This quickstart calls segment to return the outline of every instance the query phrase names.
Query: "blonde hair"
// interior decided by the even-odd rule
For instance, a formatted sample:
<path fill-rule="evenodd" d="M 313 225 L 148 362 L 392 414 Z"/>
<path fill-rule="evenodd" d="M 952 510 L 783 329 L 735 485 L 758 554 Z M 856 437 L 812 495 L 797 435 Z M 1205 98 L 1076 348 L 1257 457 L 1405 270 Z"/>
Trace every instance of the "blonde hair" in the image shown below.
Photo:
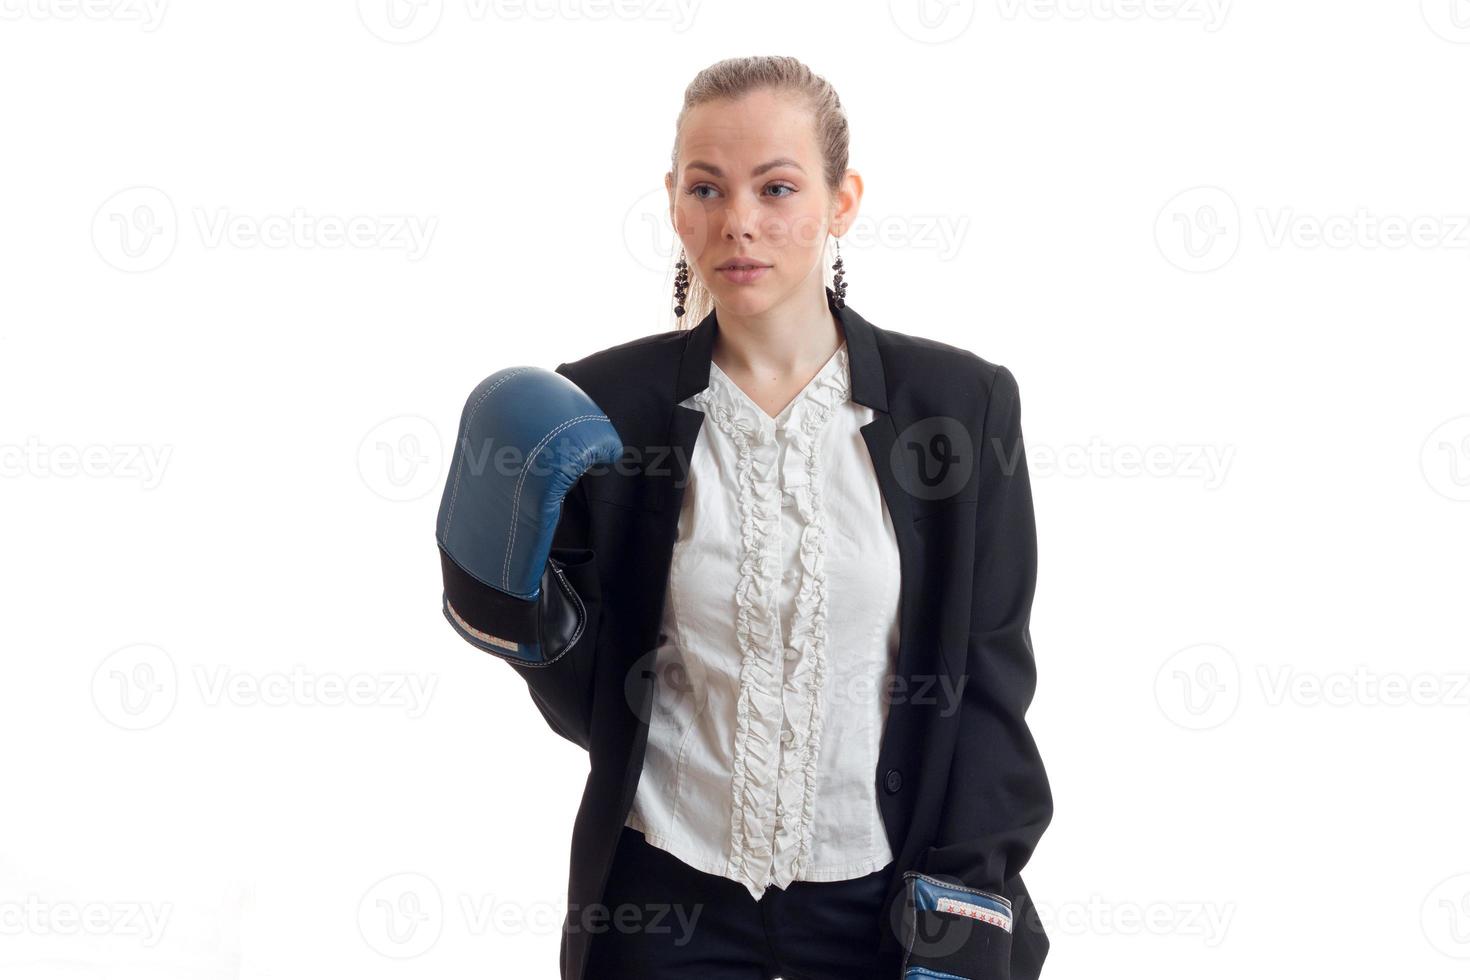
<path fill-rule="evenodd" d="M 846 115 L 835 90 L 830 83 L 795 58 L 784 56 L 751 56 L 726 59 L 713 64 L 698 73 L 686 88 L 681 109 L 676 120 L 674 147 L 671 157 L 671 171 L 677 176 L 679 137 L 687 114 L 694 107 L 719 99 L 737 99 L 754 91 L 770 89 L 791 94 L 802 100 L 812 112 L 817 143 L 822 157 L 824 177 L 829 193 L 836 194 L 848 165 L 849 133 Z M 688 290 L 683 303 L 685 314 L 675 318 L 676 329 L 688 329 L 703 320 L 713 308 L 713 298 L 690 262 Z M 668 295 L 672 296 L 673 267 Z"/>

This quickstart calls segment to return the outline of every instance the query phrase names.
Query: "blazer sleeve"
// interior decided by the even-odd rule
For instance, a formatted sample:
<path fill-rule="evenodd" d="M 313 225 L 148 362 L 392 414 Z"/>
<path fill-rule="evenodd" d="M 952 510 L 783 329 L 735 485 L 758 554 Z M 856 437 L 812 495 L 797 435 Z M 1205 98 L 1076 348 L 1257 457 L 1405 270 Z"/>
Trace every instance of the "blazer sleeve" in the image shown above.
<path fill-rule="evenodd" d="M 556 529 L 548 560 L 556 564 L 577 594 L 586 610 L 586 620 L 582 634 L 566 652 L 550 664 L 538 666 L 507 660 L 525 681 L 533 701 L 552 730 L 586 750 L 590 748 L 592 684 L 596 644 L 601 622 L 602 596 L 595 551 L 590 547 L 589 519 L 584 477 L 577 482 L 564 498 L 562 514 Z"/>
<path fill-rule="evenodd" d="M 1000 365 L 992 380 L 978 456 L 979 490 L 976 513 L 973 594 L 966 667 L 958 712 L 958 735 L 934 844 L 920 855 L 918 868 L 904 872 L 907 924 L 918 932 L 905 938 L 905 977 L 953 976 L 974 980 L 1024 980 L 1037 976 L 1049 945 L 1018 876 L 1052 818 L 1053 806 L 1048 777 L 1024 717 L 1035 692 L 1036 672 L 1029 623 L 1037 572 L 1037 543 L 1032 497 L 1022 437 L 1019 391 L 1011 371 Z"/>
<path fill-rule="evenodd" d="M 510 664 L 526 683 L 533 702 L 553 731 L 586 750 L 590 745 L 592 688 L 597 641 L 602 619 L 603 597 L 595 550 L 592 546 L 592 526 L 584 473 L 566 494 L 548 555 L 548 565 L 569 584 L 586 612 L 583 630 L 575 642 L 560 655 L 540 665 L 497 654 L 498 658 Z M 488 603 L 481 617 L 481 627 L 495 633 L 496 606 Z M 539 615 L 550 615 L 547 605 L 539 606 Z M 555 370 L 567 377 L 565 362 Z M 543 588 L 543 597 L 550 590 Z"/>

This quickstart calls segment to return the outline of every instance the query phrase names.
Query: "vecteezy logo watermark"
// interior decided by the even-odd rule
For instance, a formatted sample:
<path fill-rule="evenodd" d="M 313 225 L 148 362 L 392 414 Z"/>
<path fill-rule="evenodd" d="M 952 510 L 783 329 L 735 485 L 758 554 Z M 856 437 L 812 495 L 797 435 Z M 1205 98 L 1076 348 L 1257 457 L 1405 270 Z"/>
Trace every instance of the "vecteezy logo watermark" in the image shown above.
<path fill-rule="evenodd" d="M 585 931 L 596 934 L 612 931 L 674 936 L 669 942 L 676 947 L 687 946 L 704 907 L 703 902 L 688 906 L 681 903 L 621 903 L 615 906 L 595 902 L 585 907 L 562 905 L 544 901 L 498 900 L 492 896 L 477 896 L 465 894 L 458 897 L 467 932 L 477 936 L 492 933 L 499 936 L 522 934 L 548 935 L 561 932 L 564 924 L 567 932 Z"/>
<path fill-rule="evenodd" d="M 1223 27 L 1231 6 L 1231 0 L 997 0 L 1001 16 L 1007 20 L 1015 20 L 1022 16 L 1035 20 L 1098 21 L 1170 21 L 1201 24 L 1207 33 L 1213 33 Z"/>
<path fill-rule="evenodd" d="M 1223 484 L 1236 451 L 1233 445 L 1188 444 L 1120 445 L 1107 444 L 1094 436 L 1086 445 L 1008 445 L 998 437 L 991 436 L 982 468 L 992 466 L 1005 477 L 1016 475 L 1024 454 L 1027 471 L 1037 476 L 1197 479 L 1210 491 Z M 950 499 L 964 489 L 978 461 L 968 428 L 956 418 L 926 417 L 906 427 L 890 449 L 890 465 L 906 492 L 917 498 L 931 500 Z"/>
<path fill-rule="evenodd" d="M 952 261 L 961 251 L 971 223 L 969 215 L 929 214 L 901 214 L 879 215 L 865 214 L 858 217 L 840 240 L 844 250 L 878 247 L 895 250 L 934 252 L 940 261 Z M 703 253 L 703 242 L 697 238 L 687 244 L 676 237 L 670 221 L 668 193 L 662 186 L 640 196 L 623 215 L 623 236 L 626 250 L 640 266 L 652 272 L 665 273 L 670 271 L 673 258 L 682 249 L 692 258 Z M 777 248 L 792 241 L 811 247 L 819 244 L 829 233 L 820 221 L 795 220 L 788 223 L 769 217 L 760 224 L 762 243 L 769 248 Z"/>
<path fill-rule="evenodd" d="M 158 267 L 170 257 L 177 243 L 178 233 L 177 215 L 171 200 L 161 189 L 147 186 L 135 186 L 119 191 L 102 203 L 94 214 L 92 225 L 92 240 L 100 256 L 113 267 L 126 272 L 144 272 Z"/>
<path fill-rule="evenodd" d="M 935 253 L 940 261 L 950 261 L 960 252 L 970 225 L 969 215 L 925 214 L 895 214 L 891 215 L 861 215 L 850 227 L 842 239 L 842 244 L 850 248 L 880 247 L 897 250 L 929 251 Z"/>
<path fill-rule="evenodd" d="M 1363 207 L 1341 214 L 1308 214 L 1291 207 L 1255 208 L 1255 213 L 1261 241 L 1266 248 L 1396 250 L 1404 247 L 1427 250 L 1470 250 L 1470 215 L 1403 215 L 1379 213 Z M 1245 230 L 1236 201 L 1219 187 L 1196 187 L 1176 195 L 1161 210 L 1155 221 L 1155 239 L 1161 253 L 1172 265 L 1189 272 L 1208 272 L 1221 268 L 1235 256 Z"/>
<path fill-rule="evenodd" d="M 668 22 L 677 34 L 691 28 L 698 5 L 697 0 L 462 0 L 462 15 L 472 23 L 494 18 L 498 22 L 533 21 L 602 21 L 610 19 L 629 21 Z M 408 44 L 424 39 L 436 30 L 446 9 L 443 0 L 358 0 L 358 15 L 363 24 L 375 37 L 393 44 Z"/>
<path fill-rule="evenodd" d="M 1420 455 L 1421 471 L 1426 481 L 1433 490 L 1448 499 L 1456 501 L 1470 501 L 1470 414 L 1447 420 L 1436 427 L 1425 440 Z"/>
<path fill-rule="evenodd" d="M 1461 873 L 1444 879 L 1431 889 L 1421 905 L 1421 928 L 1432 947 L 1445 956 L 1455 959 L 1470 959 L 1470 873 Z"/>
<path fill-rule="evenodd" d="M 1219 187 L 1201 186 L 1182 191 L 1165 204 L 1156 217 L 1155 238 L 1157 246 L 1166 259 L 1179 268 L 1191 272 L 1208 272 L 1222 267 L 1233 257 L 1239 245 L 1241 234 L 1239 210 L 1232 196 Z"/>
<path fill-rule="evenodd" d="M 297 206 L 288 214 L 253 215 L 236 213 L 227 208 L 206 209 L 196 208 L 194 212 L 202 244 L 212 249 L 224 246 L 240 249 L 258 248 L 333 249 L 346 247 L 363 250 L 379 249 L 403 251 L 409 261 L 417 261 L 426 254 L 438 221 L 437 216 L 397 215 L 314 215 Z"/>
<path fill-rule="evenodd" d="M 80 19 L 138 24 L 144 32 L 152 32 L 162 24 L 167 0 L 0 0 L 0 20 L 69 21 Z"/>
<path fill-rule="evenodd" d="M 265 707 L 386 707 L 403 709 L 409 719 L 420 719 L 427 710 L 437 685 L 437 676 L 394 673 L 359 673 L 348 675 L 310 672 L 298 664 L 289 671 L 258 673 L 238 672 L 225 665 L 195 665 L 194 678 L 205 706 Z"/>
<path fill-rule="evenodd" d="M 1470 43 L 1470 0 L 1421 0 L 1421 12 L 1425 21 L 1436 34 L 1447 41 L 1461 44 Z"/>
<path fill-rule="evenodd" d="M 173 912 L 173 903 L 88 901 L 47 901 L 34 894 L 23 899 L 0 901 L 0 936 L 57 936 L 136 937 L 144 948 L 157 947 Z"/>
<path fill-rule="evenodd" d="M 669 217 L 669 199 L 667 190 L 660 187 L 642 195 L 630 205 L 623 218 L 623 236 L 625 248 L 638 264 L 649 271 L 661 273 L 668 271 L 674 256 L 681 246 L 675 237 Z"/>
<path fill-rule="evenodd" d="M 358 924 L 360 933 L 369 947 L 384 956 L 394 959 L 406 959 L 419 956 L 431 949 L 439 939 L 444 927 L 444 905 L 438 886 L 425 875 L 413 873 L 401 873 L 386 877 L 369 888 L 358 904 Z"/>
<path fill-rule="evenodd" d="M 554 935 L 564 931 L 597 934 L 609 932 L 653 934 L 672 937 L 663 941 L 681 948 L 689 943 L 704 906 L 669 902 L 571 905 L 556 901 L 522 897 L 502 899 L 493 895 L 451 891 L 446 900 L 436 882 L 424 874 L 406 872 L 388 876 L 367 889 L 358 904 L 357 915 L 360 934 L 371 949 L 390 959 L 409 959 L 428 953 L 448 929 L 457 928 L 472 936 Z"/>
<path fill-rule="evenodd" d="M 1175 652 L 1160 667 L 1155 678 L 1155 700 L 1165 717 L 1181 727 L 1192 730 L 1203 730 L 1217 727 L 1232 717 L 1239 705 L 1241 697 L 1241 681 L 1239 665 L 1232 653 L 1219 645 L 1206 643 L 1185 648 Z"/>
<path fill-rule="evenodd" d="M 1298 213 L 1291 207 L 1274 209 L 1256 209 L 1265 244 L 1273 249 L 1289 245 L 1301 249 L 1321 247 L 1341 249 L 1396 249 L 1408 246 L 1424 249 L 1470 249 L 1470 215 L 1428 216 L 1377 215 L 1362 207 L 1350 214 L 1320 216 Z"/>
<path fill-rule="evenodd" d="M 410 720 L 425 716 L 437 686 L 437 675 L 384 672 L 361 672 L 349 675 L 310 672 L 300 665 L 284 671 L 240 672 L 227 665 L 195 665 L 191 676 L 201 704 L 206 707 L 321 707 L 386 708 L 402 710 Z M 153 644 L 135 644 L 110 653 L 92 674 L 92 696 L 95 707 L 105 720 L 126 730 L 142 730 L 158 726 L 171 715 L 180 698 L 181 682 L 173 660 L 167 652 Z"/>
<path fill-rule="evenodd" d="M 918 499 L 937 500 L 952 498 L 966 486 L 976 463 L 975 448 L 968 429 L 960 420 L 945 416 L 932 416 L 918 420 L 906 427 L 898 436 L 890 449 L 890 467 L 904 490 Z M 1013 473 L 1023 450 L 1020 445 L 1006 446 L 996 439 L 992 450 L 1003 473 Z"/>
<path fill-rule="evenodd" d="M 1057 447 L 1038 445 L 1027 449 L 1028 468 L 1039 478 L 1057 475 L 1068 477 L 1097 477 L 1198 479 L 1208 491 L 1223 485 L 1236 450 L 1234 445 L 1189 444 L 1111 445 L 1094 437 L 1085 445 L 1070 444 Z"/>
<path fill-rule="evenodd" d="M 950 41 L 965 32 L 973 21 L 976 10 L 975 0 L 889 0 L 889 13 L 894 24 L 904 34 L 917 42 L 934 44 Z"/>
<path fill-rule="evenodd" d="M 689 731 L 691 724 L 705 712 L 709 688 L 707 664 L 702 658 L 687 656 L 682 647 L 661 633 L 659 644 L 639 658 L 625 673 L 624 692 L 626 703 L 650 729 L 649 738 L 656 739 Z M 645 701 L 642 693 L 653 682 L 651 692 Z M 672 574 L 670 587 L 679 579 L 676 569 Z"/>
<path fill-rule="evenodd" d="M 1323 672 L 1299 670 L 1292 664 L 1269 665 L 1261 664 L 1256 667 L 1266 706 L 1279 707 L 1288 704 L 1299 707 L 1350 707 L 1401 706 L 1470 708 L 1470 674 L 1421 672 L 1417 674 L 1375 671 L 1363 664 L 1355 665 L 1352 669 Z"/>
<path fill-rule="evenodd" d="M 359 444 L 357 456 L 359 474 L 364 484 L 373 492 L 387 500 L 398 502 L 417 500 L 438 487 L 443 465 L 443 444 L 438 428 L 429 420 L 420 416 L 404 415 L 385 420 L 368 432 Z"/>
<path fill-rule="evenodd" d="M 1110 900 L 1094 895 L 1083 901 L 1035 904 L 1035 914 L 1049 934 L 1074 936 L 1135 935 L 1198 937 L 1206 947 L 1215 948 L 1225 941 L 1229 926 L 1237 910 L 1236 903 L 1189 900 L 1162 900 L 1150 901 Z"/>
<path fill-rule="evenodd" d="M 524 474 L 543 479 L 557 470 L 585 458 L 586 447 L 563 434 L 544 442 L 530 450 L 510 442 L 497 443 L 492 436 L 476 440 L 463 436 L 456 444 L 453 480 L 458 481 L 465 476 L 479 476 L 492 472 L 504 477 L 519 480 Z M 644 446 L 624 443 L 622 453 L 611 461 L 592 463 L 585 472 L 595 478 L 612 473 L 633 477 L 668 477 L 671 485 L 681 488 L 687 485 L 691 472 L 688 455 L 682 446 L 651 444 Z"/>
<path fill-rule="evenodd" d="M 1291 663 L 1257 663 L 1254 668 L 1255 694 L 1264 708 L 1337 709 L 1371 709 L 1399 707 L 1464 709 L 1470 706 L 1470 673 L 1455 671 L 1381 671 L 1361 663 L 1346 669 L 1321 670 L 1303 669 Z M 1200 730 L 1217 727 L 1233 716 L 1247 692 L 1243 673 L 1231 652 L 1213 644 L 1201 644 L 1173 653 L 1160 668 L 1155 681 L 1156 702 L 1167 719 L 1185 729 Z"/>
<path fill-rule="evenodd" d="M 134 644 L 115 651 L 107 656 L 95 670 L 92 680 L 92 695 L 95 706 L 104 719 L 123 729 L 142 730 L 156 726 L 168 717 L 176 704 L 178 695 L 178 675 L 172 659 L 167 652 L 152 644 Z"/>
<path fill-rule="evenodd" d="M 390 43 L 401 44 L 413 43 L 426 37 L 436 29 L 442 17 L 444 5 L 443 0 L 358 0 L 357 7 L 359 17 L 364 26 L 375 36 Z"/>
<path fill-rule="evenodd" d="M 685 946 L 690 941 L 698 920 L 704 909 L 703 902 L 687 906 L 682 903 L 653 902 L 644 904 L 622 903 L 612 907 L 603 903 L 590 903 L 584 907 L 579 905 L 568 906 L 565 931 L 572 933 L 584 931 L 594 935 L 614 931 L 625 934 L 643 934 L 668 935 L 677 931 L 679 936 L 671 941 L 674 946 Z"/>
<path fill-rule="evenodd" d="M 90 444 L 81 446 L 66 444 L 44 444 L 32 436 L 23 444 L 0 444 L 0 478 L 69 478 L 122 479 L 137 480 L 142 489 L 153 490 L 160 484 L 173 449 L 173 445 L 155 446 L 140 444 Z"/>
<path fill-rule="evenodd" d="M 438 217 L 401 214 L 369 215 L 313 214 L 299 206 L 283 214 L 245 214 L 221 207 L 192 209 L 193 229 L 202 248 L 329 250 L 340 249 L 402 251 L 410 262 L 426 256 L 438 223 Z M 91 232 L 96 252 L 111 266 L 125 272 L 146 272 L 160 267 L 174 252 L 182 231 L 172 198 L 156 187 L 136 186 L 121 190 L 104 201 L 94 214 Z"/>

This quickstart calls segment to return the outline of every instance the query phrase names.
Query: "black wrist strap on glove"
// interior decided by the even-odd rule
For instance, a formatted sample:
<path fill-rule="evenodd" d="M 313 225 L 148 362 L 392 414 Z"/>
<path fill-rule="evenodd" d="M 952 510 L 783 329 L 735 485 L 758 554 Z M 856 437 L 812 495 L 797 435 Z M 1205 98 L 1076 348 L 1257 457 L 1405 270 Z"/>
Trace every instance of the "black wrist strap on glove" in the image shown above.
<path fill-rule="evenodd" d="M 564 566 L 592 560 L 589 549 L 556 549 L 548 559 L 537 599 L 525 600 L 486 585 L 461 568 L 441 547 L 440 554 L 444 586 L 444 614 L 454 628 L 470 643 L 488 652 L 526 666 L 546 666 L 556 661 L 579 640 L 588 618 L 583 603 L 564 572 Z"/>

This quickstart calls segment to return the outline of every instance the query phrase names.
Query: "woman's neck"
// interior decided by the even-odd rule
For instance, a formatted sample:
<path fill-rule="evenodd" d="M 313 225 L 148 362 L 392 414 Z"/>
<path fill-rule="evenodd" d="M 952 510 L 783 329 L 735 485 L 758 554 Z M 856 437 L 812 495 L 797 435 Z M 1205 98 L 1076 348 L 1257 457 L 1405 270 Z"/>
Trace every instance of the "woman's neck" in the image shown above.
<path fill-rule="evenodd" d="M 831 357 L 845 339 L 839 323 L 829 306 L 824 288 L 818 292 L 807 290 L 757 316 L 747 317 L 720 312 L 712 359 L 727 375 L 762 386 L 809 380 Z"/>

